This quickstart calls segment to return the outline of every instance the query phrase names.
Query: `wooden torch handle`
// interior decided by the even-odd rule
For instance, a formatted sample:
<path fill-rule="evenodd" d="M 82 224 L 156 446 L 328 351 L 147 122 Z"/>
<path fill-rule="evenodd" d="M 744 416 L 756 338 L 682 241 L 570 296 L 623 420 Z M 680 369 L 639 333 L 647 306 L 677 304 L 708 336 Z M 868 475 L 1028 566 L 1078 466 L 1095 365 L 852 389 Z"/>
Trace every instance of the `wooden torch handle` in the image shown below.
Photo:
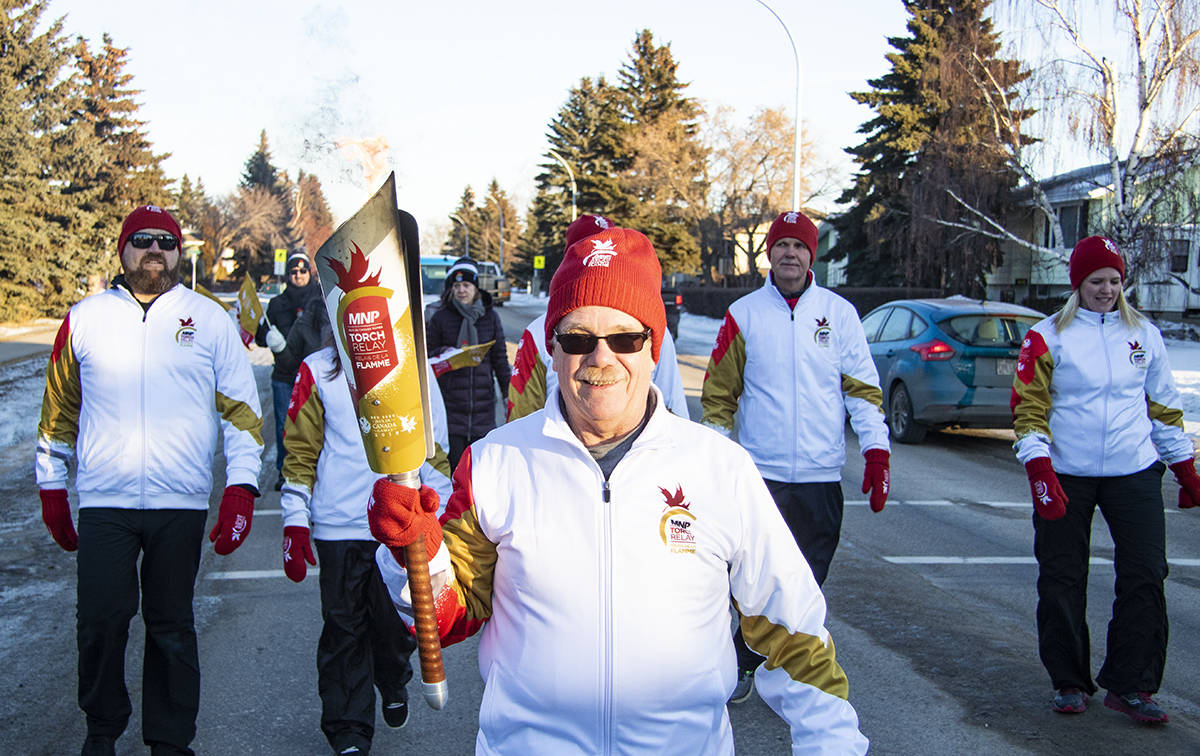
<path fill-rule="evenodd" d="M 421 535 L 416 542 L 405 547 L 408 579 L 419 652 L 422 681 L 427 684 L 445 682 L 445 675 L 430 576 L 425 536 Z"/>

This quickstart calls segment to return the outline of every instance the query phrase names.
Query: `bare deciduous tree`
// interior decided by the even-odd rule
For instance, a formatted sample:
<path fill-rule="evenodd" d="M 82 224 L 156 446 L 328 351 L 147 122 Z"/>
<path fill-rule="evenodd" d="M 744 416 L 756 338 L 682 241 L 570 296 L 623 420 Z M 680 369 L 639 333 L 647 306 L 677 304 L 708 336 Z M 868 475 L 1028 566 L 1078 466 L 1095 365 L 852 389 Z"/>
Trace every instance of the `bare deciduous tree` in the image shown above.
<path fill-rule="evenodd" d="M 1126 254 L 1130 282 L 1158 262 L 1157 247 L 1165 226 L 1196 220 L 1180 217 L 1180 211 L 1197 212 L 1194 202 L 1180 206 L 1178 195 L 1186 175 L 1200 166 L 1200 5 L 1193 0 L 1037 0 L 1032 4 L 1012 0 L 1009 8 L 1047 34 L 1043 51 L 1058 55 L 1035 68 L 1026 100 L 1016 101 L 1002 96 L 995 80 L 976 82 L 990 97 L 996 134 L 1007 146 L 1009 163 L 1021 176 L 1034 205 L 1050 226 L 1050 244 L 1041 244 L 1012 231 L 1005 219 L 989 214 L 958 194 L 951 195 L 962 210 L 960 216 L 941 220 L 945 225 L 968 229 L 1062 260 L 1069 256 L 1061 225 L 1045 188 L 1046 178 L 1035 166 L 1043 163 L 1048 149 L 1061 147 L 1070 138 L 1078 141 L 1107 168 L 1096 188 L 1106 195 L 1104 211 L 1090 229 L 1112 237 Z M 1032 145 L 1020 135 L 1020 112 L 1036 107 L 1041 126 L 1026 133 L 1039 139 Z M 1096 22 L 1106 7 L 1114 19 L 1112 26 Z M 1107 53 L 1112 49 L 1124 51 L 1124 58 Z M 1116 38 L 1104 40 L 1103 29 Z"/>

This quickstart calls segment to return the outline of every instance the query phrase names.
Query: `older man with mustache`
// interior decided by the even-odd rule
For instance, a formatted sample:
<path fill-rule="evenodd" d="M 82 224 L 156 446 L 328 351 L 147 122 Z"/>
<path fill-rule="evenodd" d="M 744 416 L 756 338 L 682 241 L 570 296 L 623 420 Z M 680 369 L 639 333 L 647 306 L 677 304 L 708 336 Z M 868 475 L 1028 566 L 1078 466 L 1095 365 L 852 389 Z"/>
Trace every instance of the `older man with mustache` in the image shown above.
<path fill-rule="evenodd" d="M 112 754 L 132 711 L 125 683 L 125 655 L 129 623 L 140 604 L 146 628 L 142 699 L 142 735 L 152 754 L 191 754 L 199 702 L 199 665 L 192 602 L 213 478 L 212 468 L 219 435 L 223 441 L 226 483 L 216 525 L 209 534 L 218 554 L 230 554 L 249 534 L 262 450 L 260 403 L 249 360 L 231 320 L 217 303 L 179 285 L 181 228 L 167 210 L 151 205 L 136 208 L 123 222 L 118 245 L 123 271 L 109 289 L 73 305 L 60 327 L 49 361 L 36 450 L 36 473 L 44 521 L 54 540 L 66 551 L 77 551 L 78 702 L 88 721 L 83 756 Z M 74 460 L 79 509 L 77 534 L 68 500 L 69 465 Z"/>
<path fill-rule="evenodd" d="M 763 698 L 789 725 L 796 752 L 858 755 L 867 749 L 824 623 L 826 603 L 747 452 L 718 433 L 668 412 L 650 376 L 666 329 L 658 258 L 648 239 L 637 231 L 615 227 L 572 244 L 552 280 L 544 334 L 559 381 L 542 410 L 506 424 L 470 446 L 455 471 L 453 495 L 439 523 L 436 493 L 376 481 L 368 512 L 373 533 L 382 544 L 376 558 L 400 613 L 410 614 L 403 549 L 424 534 L 431 561 L 440 634 L 444 646 L 482 631 L 478 665 L 486 684 L 476 743 L 477 754 L 733 753 L 733 736 L 725 706 L 738 670 L 729 629 L 731 596 L 738 609 L 744 633 L 771 656 L 759 680 Z"/>

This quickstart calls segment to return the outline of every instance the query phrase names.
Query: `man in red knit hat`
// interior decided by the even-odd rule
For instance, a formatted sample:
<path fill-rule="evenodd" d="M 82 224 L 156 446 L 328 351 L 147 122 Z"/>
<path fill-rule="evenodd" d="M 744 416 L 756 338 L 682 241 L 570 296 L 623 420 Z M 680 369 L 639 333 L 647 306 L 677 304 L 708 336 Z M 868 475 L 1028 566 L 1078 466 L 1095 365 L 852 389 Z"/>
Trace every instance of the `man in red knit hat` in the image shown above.
<path fill-rule="evenodd" d="M 824 623 L 825 605 L 818 587 L 747 453 L 727 438 L 668 412 L 650 376 L 666 330 L 658 257 L 648 239 L 637 231 L 611 227 L 570 246 L 552 279 L 544 335 L 559 380 L 542 409 L 496 429 L 465 452 L 454 474 L 454 491 L 439 524 L 436 493 L 377 481 L 368 512 L 373 534 L 382 544 L 376 558 L 398 608 L 408 610 L 403 548 L 425 535 L 443 646 L 482 632 L 479 652 L 489 705 L 480 712 L 477 754 L 652 752 L 733 754 L 733 738 L 724 704 L 736 680 L 736 661 L 729 630 L 729 601 L 737 602 L 746 636 L 777 662 L 760 675 L 763 698 L 790 725 L 794 751 L 862 754 L 867 749 Z"/>
<path fill-rule="evenodd" d="M 125 654 L 130 621 L 141 606 L 146 635 L 142 680 L 142 737 L 152 754 L 191 754 L 199 702 L 200 673 L 193 610 L 193 595 L 213 479 L 213 461 L 219 438 L 223 443 L 226 483 L 215 527 L 208 534 L 217 554 L 231 554 L 249 535 L 263 446 L 261 413 L 255 378 L 233 322 L 216 302 L 179 284 L 181 228 L 167 210 L 149 204 L 133 210 L 123 223 L 117 248 L 124 272 L 109 289 L 73 305 L 60 327 L 47 368 L 35 461 L 43 519 L 54 541 L 66 551 L 77 551 L 78 702 L 88 721 L 82 756 L 111 756 L 132 714 L 125 682 Z M 76 532 L 68 499 L 69 469 L 74 459 L 79 528 Z"/>
<path fill-rule="evenodd" d="M 841 471 L 845 461 L 844 423 L 848 413 L 865 459 L 863 489 L 874 512 L 883 510 L 889 489 L 889 444 L 878 377 L 856 310 L 849 302 L 814 282 L 811 266 L 817 251 L 818 229 L 802 212 L 781 212 L 769 229 L 766 244 L 771 270 L 763 287 L 735 301 L 728 309 L 707 368 L 702 391 L 703 422 L 728 435 L 736 431 L 738 442 L 749 452 L 819 583 L 823 584 L 840 537 L 843 509 Z M 730 702 L 743 703 L 753 691 L 755 670 L 765 654 L 737 633 L 735 641 L 739 657 L 739 684 Z"/>

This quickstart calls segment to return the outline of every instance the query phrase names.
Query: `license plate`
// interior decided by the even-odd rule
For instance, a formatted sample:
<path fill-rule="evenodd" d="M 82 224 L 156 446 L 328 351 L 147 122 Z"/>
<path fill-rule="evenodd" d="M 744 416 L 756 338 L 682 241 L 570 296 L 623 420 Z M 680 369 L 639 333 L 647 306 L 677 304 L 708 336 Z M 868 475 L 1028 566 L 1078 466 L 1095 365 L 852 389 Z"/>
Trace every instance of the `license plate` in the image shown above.
<path fill-rule="evenodd" d="M 1016 368 L 1016 360 L 1006 359 L 998 359 L 996 365 L 996 371 L 998 375 L 1014 375 Z"/>

